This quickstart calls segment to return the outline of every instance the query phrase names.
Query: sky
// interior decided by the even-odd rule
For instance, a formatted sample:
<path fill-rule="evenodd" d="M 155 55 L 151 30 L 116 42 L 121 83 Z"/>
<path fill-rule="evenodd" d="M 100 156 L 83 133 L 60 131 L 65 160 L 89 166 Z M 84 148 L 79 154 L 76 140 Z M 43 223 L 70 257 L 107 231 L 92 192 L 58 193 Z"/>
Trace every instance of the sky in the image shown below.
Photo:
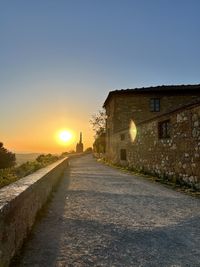
<path fill-rule="evenodd" d="M 101 108 L 109 92 L 116 89 L 169 84 L 193 84 L 200 83 L 200 0 L 80 0 L 0 0 L 0 139 L 9 150 L 16 152 L 58 153 L 74 149 L 79 137 L 79 132 L 82 131 L 85 148 L 93 145 L 93 133 L 89 121 L 91 116 Z M 56 133 L 62 129 L 70 129 L 74 135 L 73 142 L 63 145 L 59 144 L 56 139 Z"/>

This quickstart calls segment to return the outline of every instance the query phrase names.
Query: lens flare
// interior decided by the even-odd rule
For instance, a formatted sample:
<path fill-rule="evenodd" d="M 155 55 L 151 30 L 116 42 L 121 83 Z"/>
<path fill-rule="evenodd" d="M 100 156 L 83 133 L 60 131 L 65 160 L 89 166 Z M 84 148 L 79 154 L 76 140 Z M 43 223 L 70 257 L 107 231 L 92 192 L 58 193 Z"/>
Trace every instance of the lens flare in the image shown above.
<path fill-rule="evenodd" d="M 129 131 L 132 143 L 133 142 L 134 142 L 136 138 L 137 134 L 137 128 L 133 120 L 131 120 L 130 125 Z"/>

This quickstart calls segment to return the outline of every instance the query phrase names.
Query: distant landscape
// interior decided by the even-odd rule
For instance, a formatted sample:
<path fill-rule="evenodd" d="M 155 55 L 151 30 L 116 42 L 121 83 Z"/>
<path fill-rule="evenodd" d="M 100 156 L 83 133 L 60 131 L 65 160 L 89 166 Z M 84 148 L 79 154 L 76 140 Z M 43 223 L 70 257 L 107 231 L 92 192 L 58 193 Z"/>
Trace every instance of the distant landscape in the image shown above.
<path fill-rule="evenodd" d="M 28 161 L 33 161 L 41 154 L 37 153 L 29 153 L 25 154 L 15 154 L 16 156 L 16 164 L 19 165 L 20 165 Z"/>

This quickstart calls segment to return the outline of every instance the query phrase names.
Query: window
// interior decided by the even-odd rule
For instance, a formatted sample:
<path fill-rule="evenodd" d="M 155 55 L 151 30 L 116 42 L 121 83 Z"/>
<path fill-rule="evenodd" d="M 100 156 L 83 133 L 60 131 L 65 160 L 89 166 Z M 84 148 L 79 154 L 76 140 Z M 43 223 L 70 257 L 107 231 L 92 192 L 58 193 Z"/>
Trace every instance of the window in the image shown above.
<path fill-rule="evenodd" d="M 159 112 L 160 110 L 160 99 L 158 98 L 154 98 L 150 99 L 150 111 L 153 112 Z"/>
<path fill-rule="evenodd" d="M 122 160 L 126 160 L 127 158 L 126 153 L 126 149 L 121 149 L 120 152 L 120 159 Z"/>
<path fill-rule="evenodd" d="M 170 138 L 170 120 L 165 120 L 167 121 L 163 121 L 158 123 L 158 136 L 160 139 L 165 138 Z"/>
<path fill-rule="evenodd" d="M 125 140 L 125 134 L 121 134 L 120 137 L 121 141 Z"/>

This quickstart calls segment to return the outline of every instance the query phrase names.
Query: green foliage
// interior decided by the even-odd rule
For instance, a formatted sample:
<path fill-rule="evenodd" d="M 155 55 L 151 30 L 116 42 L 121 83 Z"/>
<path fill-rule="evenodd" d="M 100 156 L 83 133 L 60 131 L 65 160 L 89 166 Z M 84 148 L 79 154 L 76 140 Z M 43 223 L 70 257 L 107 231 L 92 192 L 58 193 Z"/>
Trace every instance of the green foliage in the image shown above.
<path fill-rule="evenodd" d="M 102 134 L 96 137 L 95 140 L 94 144 L 93 145 L 95 154 L 96 153 L 105 153 L 106 143 L 106 138 L 105 133 L 102 133 Z"/>
<path fill-rule="evenodd" d="M 105 134 L 106 128 L 106 115 L 105 110 L 101 110 L 96 114 L 92 115 L 92 117 L 90 121 L 90 123 L 92 126 L 93 130 L 95 133 L 95 137 L 102 136 L 100 135 Z"/>
<path fill-rule="evenodd" d="M 43 167 L 45 166 L 43 164 L 36 161 L 31 162 L 27 161 L 29 162 L 24 163 L 18 167 L 16 167 L 14 171 L 18 178 L 21 178 L 30 174 L 34 172 Z"/>
<path fill-rule="evenodd" d="M 28 161 L 17 167 L 8 168 L 4 169 L 0 169 L 0 188 L 4 186 L 14 182 L 19 179 L 37 171 L 37 170 L 42 168 L 58 160 L 60 157 L 50 154 L 45 155 L 43 154 L 41 155 L 39 155 L 35 161 Z"/>
<path fill-rule="evenodd" d="M 17 176 L 14 172 L 12 168 L 7 168 L 9 169 L 0 169 L 0 188 L 18 180 L 18 178 Z"/>
<path fill-rule="evenodd" d="M 92 147 L 88 147 L 84 152 L 85 153 L 92 153 L 93 149 L 92 151 Z"/>
<path fill-rule="evenodd" d="M 98 113 L 93 115 L 91 121 L 90 119 L 90 123 L 92 126 L 93 130 L 95 133 L 95 141 L 93 145 L 95 154 L 96 153 L 105 153 L 106 143 L 105 139 L 106 135 L 106 114 L 105 110 L 100 110 Z"/>
<path fill-rule="evenodd" d="M 55 155 L 49 154 L 46 155 L 42 154 L 40 155 L 36 158 L 36 161 L 41 163 L 45 165 L 52 163 L 59 159 L 59 157 Z"/>
<path fill-rule="evenodd" d="M 16 161 L 16 159 L 15 154 L 9 151 L 5 148 L 4 149 L 3 144 L 4 143 L 0 142 L 0 169 L 3 169 L 11 167 L 15 165 Z"/>
<path fill-rule="evenodd" d="M 64 152 L 61 154 L 61 158 L 67 157 L 69 153 L 70 152 Z"/>

